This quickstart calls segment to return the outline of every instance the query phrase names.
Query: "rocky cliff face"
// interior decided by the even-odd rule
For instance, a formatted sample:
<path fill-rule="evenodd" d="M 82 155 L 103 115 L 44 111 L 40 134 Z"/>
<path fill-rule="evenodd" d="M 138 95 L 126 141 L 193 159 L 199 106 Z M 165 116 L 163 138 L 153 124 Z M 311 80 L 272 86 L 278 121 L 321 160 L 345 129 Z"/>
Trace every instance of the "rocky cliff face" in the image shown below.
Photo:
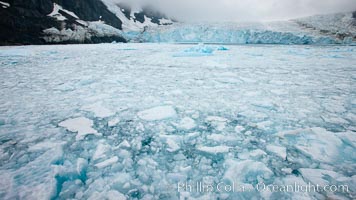
<path fill-rule="evenodd" d="M 160 19 L 163 19 L 163 15 L 142 9 L 140 12 L 130 12 L 130 8 L 126 9 L 126 13 L 122 16 L 120 12 L 125 9 L 121 9 L 119 4 L 114 4 L 115 10 L 110 9 L 109 5 L 102 0 L 27 0 L 0 0 L 0 45 L 44 44 L 53 43 L 92 43 L 111 42 L 115 41 L 120 42 L 127 42 L 122 31 L 123 27 L 137 27 L 142 28 L 147 25 L 162 25 Z M 132 20 L 132 16 L 137 19 Z"/>
<path fill-rule="evenodd" d="M 1 0 L 2 3 L 0 7 L 0 43 L 4 45 L 11 44 L 43 44 L 44 40 L 39 37 L 44 29 L 48 27 L 58 27 L 59 25 L 56 21 L 46 16 L 48 14 L 52 11 L 53 7 L 53 2 L 46 0 Z"/>
<path fill-rule="evenodd" d="M 122 24 L 121 20 L 117 18 L 114 14 L 110 12 L 102 1 L 98 0 L 54 0 L 54 2 L 62 6 L 64 9 L 69 10 L 73 12 L 81 19 L 85 21 L 97 21 L 100 19 L 104 21 L 109 25 L 119 29 L 122 29 Z"/>

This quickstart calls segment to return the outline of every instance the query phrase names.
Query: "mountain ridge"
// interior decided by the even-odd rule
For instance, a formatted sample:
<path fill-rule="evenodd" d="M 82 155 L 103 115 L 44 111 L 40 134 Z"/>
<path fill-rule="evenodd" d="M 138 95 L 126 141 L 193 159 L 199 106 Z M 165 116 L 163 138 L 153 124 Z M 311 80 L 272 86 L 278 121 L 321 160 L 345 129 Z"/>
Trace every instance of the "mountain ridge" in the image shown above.
<path fill-rule="evenodd" d="M 127 19 L 120 17 L 115 13 L 111 11 L 105 0 L 79 0 L 75 1 L 65 0 L 29 0 L 25 1 L 19 0 L 0 0 L 0 45 L 17 45 L 40 44 L 55 44 L 84 43 L 121 42 L 128 42 L 122 33 L 123 27 L 137 27 L 136 31 L 150 25 L 162 25 L 158 21 L 162 19 L 167 20 L 163 14 L 158 14 L 155 17 L 150 10 L 143 8 L 141 12 L 136 12 L 137 20 Z M 151 14 L 151 18 L 146 16 Z"/>

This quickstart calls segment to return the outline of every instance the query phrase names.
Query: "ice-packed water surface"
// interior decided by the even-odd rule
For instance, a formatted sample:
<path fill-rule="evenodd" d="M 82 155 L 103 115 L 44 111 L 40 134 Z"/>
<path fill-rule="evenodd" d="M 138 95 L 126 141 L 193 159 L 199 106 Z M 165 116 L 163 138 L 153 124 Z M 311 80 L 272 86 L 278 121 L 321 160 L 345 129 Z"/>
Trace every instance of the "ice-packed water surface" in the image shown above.
<path fill-rule="evenodd" d="M 102 44 L 90 45 L 0 47 L 0 199 L 219 199 L 354 199 L 356 194 L 356 80 L 356 46 L 280 46 L 276 45 L 254 46 L 234 46 L 155 44 Z M 348 186 L 348 190 L 297 192 L 263 190 L 262 185 L 278 185 L 299 184 Z M 211 191 L 202 191 L 196 184 L 218 186 Z M 232 191 L 225 188 L 232 185 L 237 187 Z"/>

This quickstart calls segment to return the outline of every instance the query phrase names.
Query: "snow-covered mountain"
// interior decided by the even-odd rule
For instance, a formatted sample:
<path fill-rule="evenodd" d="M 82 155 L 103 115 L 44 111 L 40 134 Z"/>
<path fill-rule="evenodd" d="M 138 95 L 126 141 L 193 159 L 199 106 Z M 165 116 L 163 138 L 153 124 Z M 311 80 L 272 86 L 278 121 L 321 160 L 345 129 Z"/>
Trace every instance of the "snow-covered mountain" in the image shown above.
<path fill-rule="evenodd" d="M 150 8 L 140 7 L 133 7 L 124 4 L 118 0 L 78 0 L 74 1 L 64 0 L 29 0 L 25 1 L 19 0 L 0 0 L 0 34 L 1 44 L 34 44 L 57 43 L 88 43 L 111 42 L 113 41 L 124 42 L 128 41 L 121 31 L 142 31 L 148 26 L 155 26 L 171 24 L 172 20 L 169 19 L 162 14 Z"/>

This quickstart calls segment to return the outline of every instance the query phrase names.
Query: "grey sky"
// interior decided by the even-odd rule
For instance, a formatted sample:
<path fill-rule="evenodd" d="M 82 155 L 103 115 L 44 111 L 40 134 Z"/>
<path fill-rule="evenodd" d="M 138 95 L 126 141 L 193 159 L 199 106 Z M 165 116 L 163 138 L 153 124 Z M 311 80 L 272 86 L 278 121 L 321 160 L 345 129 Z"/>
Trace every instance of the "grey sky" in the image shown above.
<path fill-rule="evenodd" d="M 169 15 L 171 15 L 181 20 L 212 21 L 219 21 L 223 20 L 228 21 L 251 21 L 274 20 L 283 20 L 318 14 L 348 11 L 356 10 L 356 0 L 117 0 L 120 1 L 139 2 L 151 5 L 165 11 Z"/>

